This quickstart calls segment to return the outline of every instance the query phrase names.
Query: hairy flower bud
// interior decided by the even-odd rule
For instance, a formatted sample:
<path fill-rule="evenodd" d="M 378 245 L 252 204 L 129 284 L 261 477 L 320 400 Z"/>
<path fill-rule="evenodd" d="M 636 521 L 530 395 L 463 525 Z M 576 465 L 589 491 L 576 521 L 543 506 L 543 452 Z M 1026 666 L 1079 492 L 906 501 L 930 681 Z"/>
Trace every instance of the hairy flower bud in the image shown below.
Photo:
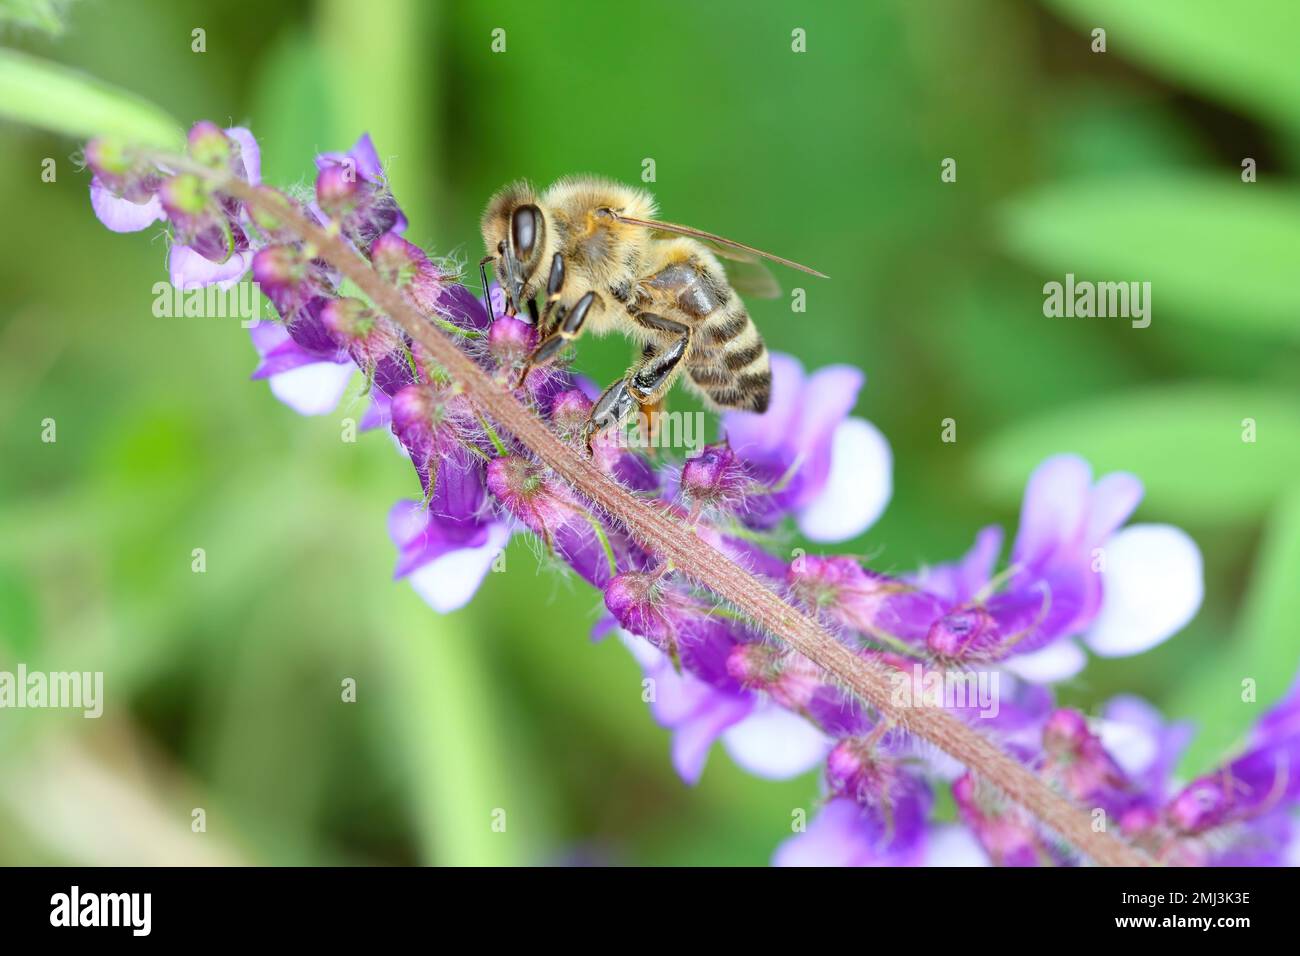
<path fill-rule="evenodd" d="M 439 269 L 419 247 L 409 242 L 396 233 L 389 231 L 375 239 L 370 248 L 370 258 L 377 271 L 391 284 L 397 287 L 417 309 L 426 314 L 434 313 L 439 310 L 439 299 L 446 285 Z"/>
<path fill-rule="evenodd" d="M 1034 866 L 1053 861 L 1029 814 L 1009 802 L 992 788 L 981 784 L 972 774 L 967 773 L 954 782 L 952 791 L 960 817 L 972 830 L 994 863 L 1000 866 Z"/>
<path fill-rule="evenodd" d="M 219 126 L 209 121 L 200 121 L 190 128 L 187 138 L 187 151 L 190 157 L 200 164 L 216 169 L 229 168 L 236 147 L 233 142 Z"/>
<path fill-rule="evenodd" d="M 1077 711 L 1059 708 L 1049 716 L 1043 729 L 1043 745 L 1047 760 L 1043 771 L 1061 782 L 1068 793 L 1077 799 L 1095 798 L 1107 791 L 1117 790 L 1126 784 L 1123 772 L 1105 750 L 1099 737 L 1090 731 L 1085 717 Z"/>
<path fill-rule="evenodd" d="M 252 269 L 254 279 L 282 316 L 288 317 L 311 293 L 305 286 L 310 272 L 310 264 L 299 245 L 274 245 L 262 248 L 253 256 Z"/>
<path fill-rule="evenodd" d="M 328 300 L 320 315 L 322 323 L 335 339 L 347 348 L 362 366 L 371 365 L 398 346 L 400 339 L 390 322 L 380 313 L 372 309 L 360 300 L 349 297 Z"/>
<path fill-rule="evenodd" d="M 167 179 L 158 190 L 163 208 L 176 231 L 176 243 L 188 247 L 212 262 L 225 262 L 236 249 L 246 244 L 241 230 L 228 220 L 226 212 L 210 194 L 203 181 L 194 174 L 182 174 Z"/>
<path fill-rule="evenodd" d="M 742 462 L 726 443 L 705 446 L 698 455 L 687 460 L 683 465 L 680 480 L 681 491 L 688 501 L 703 507 L 730 509 L 738 507 L 753 484 Z"/>
<path fill-rule="evenodd" d="M 537 332 L 533 326 L 516 318 L 508 316 L 501 316 L 490 326 L 488 334 L 488 352 L 497 368 L 507 373 L 507 377 L 513 379 L 518 377 L 516 369 L 520 368 L 536 346 Z"/>
<path fill-rule="evenodd" d="M 996 620 L 983 608 L 973 607 L 953 611 L 934 621 L 926 637 L 926 648 L 939 659 L 957 661 L 975 658 L 999 642 L 999 633 Z"/>
<path fill-rule="evenodd" d="M 813 664 L 801 655 L 763 643 L 738 643 L 729 654 L 726 664 L 727 673 L 745 688 L 765 691 L 782 706 L 797 711 L 803 711 L 808 707 L 816 693 L 824 686 L 821 673 Z"/>

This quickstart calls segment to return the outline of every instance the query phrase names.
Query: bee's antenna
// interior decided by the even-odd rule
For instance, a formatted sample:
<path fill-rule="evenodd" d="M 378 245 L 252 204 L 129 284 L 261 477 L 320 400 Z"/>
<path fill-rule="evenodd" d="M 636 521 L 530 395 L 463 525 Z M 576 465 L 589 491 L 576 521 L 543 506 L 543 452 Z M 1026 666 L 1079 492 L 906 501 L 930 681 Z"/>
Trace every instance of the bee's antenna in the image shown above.
<path fill-rule="evenodd" d="M 480 260 L 479 266 L 484 304 L 485 309 L 489 320 L 489 326 L 495 323 L 495 317 L 492 306 L 490 295 L 490 289 L 486 273 L 485 265 L 496 257 L 491 255 L 487 255 Z"/>

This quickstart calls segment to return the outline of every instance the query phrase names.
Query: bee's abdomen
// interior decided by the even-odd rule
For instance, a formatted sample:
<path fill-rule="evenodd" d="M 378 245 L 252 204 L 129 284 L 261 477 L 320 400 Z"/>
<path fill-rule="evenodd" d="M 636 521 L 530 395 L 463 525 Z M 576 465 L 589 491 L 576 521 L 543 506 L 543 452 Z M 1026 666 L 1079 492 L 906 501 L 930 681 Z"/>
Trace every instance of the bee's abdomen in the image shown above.
<path fill-rule="evenodd" d="M 697 328 L 688 362 L 687 373 L 695 385 L 715 404 L 724 408 L 761 412 L 766 410 L 770 398 L 771 376 L 769 355 L 759 333 L 740 300 L 734 297 L 727 307 L 712 314 Z"/>
<path fill-rule="evenodd" d="M 720 274 L 697 257 L 690 256 L 671 263 L 643 281 L 648 300 L 665 313 L 677 315 L 694 329 L 686 362 L 686 374 L 697 390 L 719 407 L 761 412 L 766 410 L 770 396 L 771 374 L 767 350 L 743 303 Z"/>

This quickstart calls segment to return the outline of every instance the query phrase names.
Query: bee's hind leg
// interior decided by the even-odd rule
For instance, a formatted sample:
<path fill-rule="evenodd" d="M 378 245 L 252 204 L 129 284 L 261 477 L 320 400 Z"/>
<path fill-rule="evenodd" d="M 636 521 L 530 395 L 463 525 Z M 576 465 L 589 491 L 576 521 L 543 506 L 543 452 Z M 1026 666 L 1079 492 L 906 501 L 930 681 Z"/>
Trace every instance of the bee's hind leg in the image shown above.
<path fill-rule="evenodd" d="M 635 408 L 644 408 L 655 405 L 668 389 L 677 370 L 689 347 L 691 331 L 688 325 L 651 313 L 640 313 L 633 316 L 634 320 L 647 328 L 673 335 L 673 340 L 661 349 L 657 349 L 622 379 L 607 389 L 595 405 L 584 429 L 584 435 L 589 452 L 594 436 L 608 428 L 621 426 Z"/>

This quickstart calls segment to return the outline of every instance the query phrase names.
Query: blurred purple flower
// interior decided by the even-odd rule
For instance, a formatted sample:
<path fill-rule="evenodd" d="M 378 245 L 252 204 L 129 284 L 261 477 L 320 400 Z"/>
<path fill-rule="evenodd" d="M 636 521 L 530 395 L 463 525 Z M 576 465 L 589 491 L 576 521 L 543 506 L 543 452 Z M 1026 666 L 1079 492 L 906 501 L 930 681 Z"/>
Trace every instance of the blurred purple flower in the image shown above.
<path fill-rule="evenodd" d="M 806 376 L 800 363 L 789 355 L 772 353 L 772 397 L 766 413 L 729 412 L 722 416 L 722 429 L 730 448 L 746 462 L 755 478 L 771 491 L 749 498 L 746 518 L 757 527 L 770 527 L 792 512 L 802 533 L 811 540 L 823 542 L 843 541 L 861 534 L 881 515 L 892 493 L 892 456 L 887 442 L 875 426 L 860 418 L 848 417 L 865 378 L 861 372 L 850 366 L 833 364 Z"/>

